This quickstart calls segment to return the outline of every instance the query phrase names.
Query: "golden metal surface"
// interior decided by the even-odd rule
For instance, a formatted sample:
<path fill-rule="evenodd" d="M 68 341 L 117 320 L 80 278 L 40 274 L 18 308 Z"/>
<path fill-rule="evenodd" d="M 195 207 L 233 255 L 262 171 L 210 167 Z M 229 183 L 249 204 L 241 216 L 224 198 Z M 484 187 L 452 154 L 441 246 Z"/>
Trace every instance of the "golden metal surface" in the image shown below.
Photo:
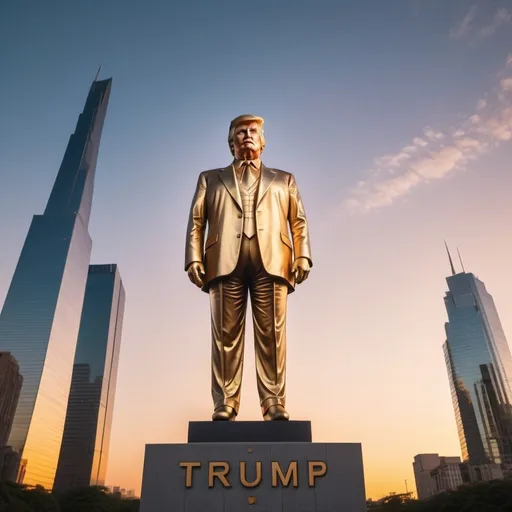
<path fill-rule="evenodd" d="M 257 487 L 261 483 L 262 477 L 262 462 L 257 460 L 256 465 L 256 469 L 255 473 L 256 473 L 255 479 L 251 482 L 248 481 L 246 475 L 247 471 L 246 466 L 246 462 L 241 460 L 240 465 L 240 481 L 243 486 L 248 488 Z"/>
<path fill-rule="evenodd" d="M 200 462 L 180 462 L 180 467 L 182 467 L 186 469 L 186 487 L 188 488 L 192 487 L 192 482 L 193 468 L 200 468 L 201 465 Z"/>
<path fill-rule="evenodd" d="M 287 172 L 266 167 L 259 159 L 265 144 L 262 118 L 246 115 L 234 119 L 230 126 L 228 141 L 234 160 L 228 167 L 202 172 L 199 176 L 190 211 L 186 237 L 185 268 L 191 281 L 210 295 L 212 335 L 212 392 L 214 407 L 231 406 L 238 413 L 242 378 L 247 298 L 251 297 L 256 355 L 256 371 L 261 409 L 265 419 L 288 419 L 288 414 L 264 415 L 271 405 L 285 407 L 286 357 L 286 317 L 287 295 L 293 292 L 296 285 L 307 279 L 312 263 L 308 225 L 303 204 L 294 176 Z M 228 419 L 229 415 L 223 413 L 214 415 L 214 419 Z"/>
<path fill-rule="evenodd" d="M 238 462 L 238 471 L 227 461 L 208 461 L 208 487 L 215 487 L 215 479 L 219 480 L 218 484 L 227 487 L 233 486 L 229 480 L 235 478 L 238 474 L 238 480 L 244 488 L 254 488 L 261 484 L 274 487 L 299 487 L 299 461 L 290 461 L 287 466 L 277 461 L 270 461 L 270 465 L 259 460 L 248 462 L 242 460 Z M 315 487 L 317 478 L 325 476 L 327 472 L 327 464 L 323 461 L 307 461 L 308 481 L 309 487 Z M 194 485 L 193 479 L 195 474 L 194 469 L 201 471 L 201 462 L 180 462 L 179 466 L 185 470 L 185 487 L 190 488 Z M 267 476 L 263 480 L 263 472 L 271 470 L 271 479 Z M 255 476 L 250 482 L 247 477 L 248 473 Z"/>
<path fill-rule="evenodd" d="M 310 488 L 315 486 L 315 479 L 325 475 L 327 471 L 327 464 L 323 461 L 308 461 L 308 479 Z"/>
<path fill-rule="evenodd" d="M 278 477 L 283 487 L 288 487 L 291 481 L 294 488 L 298 488 L 298 463 L 295 461 L 290 462 L 286 472 L 286 475 L 284 474 L 279 462 L 273 461 L 271 466 L 272 470 L 272 487 L 278 487 Z"/>
<path fill-rule="evenodd" d="M 226 477 L 228 475 L 230 468 L 228 462 L 222 462 L 210 462 L 209 464 L 208 485 L 210 488 L 214 487 L 214 479 L 218 478 L 224 487 L 232 487 Z"/>

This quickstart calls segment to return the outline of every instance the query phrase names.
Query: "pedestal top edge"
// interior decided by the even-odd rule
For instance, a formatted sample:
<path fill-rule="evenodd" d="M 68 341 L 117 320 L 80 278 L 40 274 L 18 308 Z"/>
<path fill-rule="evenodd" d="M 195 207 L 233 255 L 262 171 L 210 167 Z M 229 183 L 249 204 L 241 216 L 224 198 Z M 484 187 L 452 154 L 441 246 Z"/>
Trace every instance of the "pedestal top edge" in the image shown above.
<path fill-rule="evenodd" d="M 278 445 L 323 445 L 330 446 L 328 445 L 337 446 L 341 445 L 348 446 L 357 446 L 362 447 L 362 442 L 342 442 L 332 441 L 328 442 L 318 441 L 309 442 L 305 441 L 288 441 L 266 442 L 236 441 L 238 442 L 196 442 L 190 443 L 186 442 L 176 443 L 168 442 L 170 443 L 146 443 L 145 447 L 172 446 L 192 446 L 205 445 L 209 446 L 228 445 L 269 445 L 273 444 Z"/>

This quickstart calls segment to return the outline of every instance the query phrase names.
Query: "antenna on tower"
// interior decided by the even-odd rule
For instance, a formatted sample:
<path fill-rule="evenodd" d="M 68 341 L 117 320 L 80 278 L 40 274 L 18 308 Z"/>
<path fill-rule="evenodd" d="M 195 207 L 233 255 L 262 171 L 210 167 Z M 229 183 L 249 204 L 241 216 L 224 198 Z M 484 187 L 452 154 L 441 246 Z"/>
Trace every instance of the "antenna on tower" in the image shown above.
<path fill-rule="evenodd" d="M 453 263 L 451 255 L 447 245 L 446 241 L 444 241 L 450 264 L 452 275 L 455 275 L 456 273 Z"/>
<path fill-rule="evenodd" d="M 99 75 L 101 69 L 101 65 L 99 65 L 99 67 L 95 77 L 94 82 L 96 81 Z"/>
<path fill-rule="evenodd" d="M 459 260 L 463 271 L 465 274 L 465 270 L 462 258 L 461 259 L 461 255 L 458 248 L 457 247 L 457 251 L 459 258 Z"/>

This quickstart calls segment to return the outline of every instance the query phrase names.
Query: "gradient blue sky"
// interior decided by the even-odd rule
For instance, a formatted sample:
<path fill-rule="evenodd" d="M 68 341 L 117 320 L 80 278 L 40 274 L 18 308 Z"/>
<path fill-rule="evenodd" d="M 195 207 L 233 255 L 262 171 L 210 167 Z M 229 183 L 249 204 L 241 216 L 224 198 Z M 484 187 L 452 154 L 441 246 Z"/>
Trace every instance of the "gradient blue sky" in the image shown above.
<path fill-rule="evenodd" d="M 512 337 L 512 300 L 509 270 L 512 259 L 511 221 L 512 57 L 512 9 L 509 2 L 414 1 L 360 2 L 319 1 L 199 2 L 138 1 L 36 2 L 6 0 L 0 8 L 0 56 L 2 61 L 0 140 L 0 304 L 5 297 L 32 215 L 43 211 L 68 140 L 99 64 L 102 78 L 114 77 L 99 159 L 91 224 L 94 263 L 117 262 L 128 294 L 107 482 L 139 490 L 145 442 L 185 442 L 188 421 L 211 417 L 209 315 L 207 296 L 192 286 L 183 271 L 185 226 L 198 172 L 231 162 L 226 138 L 230 120 L 243 112 L 264 116 L 267 141 L 263 162 L 295 173 L 310 221 L 314 266 L 310 277 L 289 300 L 288 406 L 293 419 L 311 419 L 316 441 L 362 441 L 368 494 L 373 497 L 413 487 L 412 457 L 420 452 L 460 453 L 441 346 L 444 340 L 444 277 L 449 271 L 442 239 L 461 247 L 467 268 L 485 281 L 498 306 L 506 332 Z M 251 329 L 248 333 L 244 394 L 240 419 L 259 420 Z"/>

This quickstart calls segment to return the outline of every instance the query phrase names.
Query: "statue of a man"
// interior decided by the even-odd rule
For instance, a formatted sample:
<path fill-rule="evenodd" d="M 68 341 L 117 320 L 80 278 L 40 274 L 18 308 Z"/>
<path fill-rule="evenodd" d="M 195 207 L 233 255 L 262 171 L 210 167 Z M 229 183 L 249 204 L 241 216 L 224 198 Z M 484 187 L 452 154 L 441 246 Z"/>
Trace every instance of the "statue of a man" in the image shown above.
<path fill-rule="evenodd" d="M 265 420 L 289 420 L 285 406 L 286 332 L 287 295 L 294 291 L 294 286 L 307 278 L 312 264 L 308 226 L 304 208 L 294 176 L 284 171 L 265 167 L 260 159 L 264 147 L 263 118 L 251 115 L 242 115 L 232 121 L 229 130 L 228 143 L 235 160 L 228 167 L 204 171 L 199 176 L 190 211 L 186 237 L 185 268 L 191 281 L 210 295 L 212 350 L 212 393 L 214 404 L 213 420 L 234 420 L 239 410 L 242 378 L 247 297 L 250 293 L 253 316 L 257 383 L 262 413 Z"/>

